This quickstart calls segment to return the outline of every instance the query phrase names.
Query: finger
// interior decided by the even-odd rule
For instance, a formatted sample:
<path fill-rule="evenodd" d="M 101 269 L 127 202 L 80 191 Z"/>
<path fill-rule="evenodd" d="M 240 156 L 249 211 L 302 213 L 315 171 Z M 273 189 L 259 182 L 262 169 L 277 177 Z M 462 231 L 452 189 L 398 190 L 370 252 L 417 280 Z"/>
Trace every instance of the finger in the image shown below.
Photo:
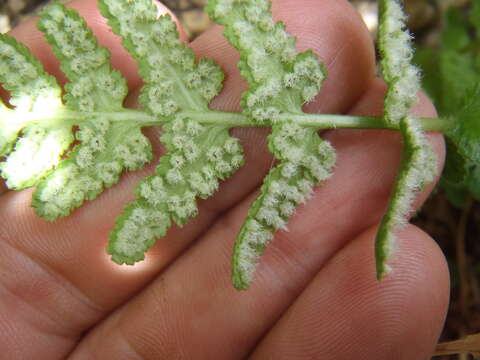
<path fill-rule="evenodd" d="M 226 182 L 214 198 L 201 204 L 199 216 L 181 231 L 174 229 L 158 245 L 143 264 L 132 269 L 112 265 L 105 255 L 105 243 L 108 233 L 113 226 L 114 217 L 132 196 L 132 189 L 139 177 L 148 173 L 152 168 L 126 176 L 118 186 L 108 190 L 96 201 L 88 204 L 67 219 L 51 224 L 35 217 L 29 206 L 30 196 L 28 191 L 15 194 L 5 194 L 0 204 L 0 211 L 5 217 L 0 229 L 5 247 L 9 247 L 8 267 L 16 268 L 21 262 L 30 262 L 36 271 L 19 274 L 15 281 L 7 277 L 1 280 L 6 288 L 15 288 L 21 283 L 26 302 L 34 302 L 56 321 L 45 328 L 49 331 L 53 328 L 76 335 L 97 321 L 106 313 L 130 297 L 148 282 L 161 269 L 171 262 L 190 242 L 206 230 L 218 215 L 229 208 L 257 186 L 270 166 L 272 159 L 265 150 L 263 135 L 254 131 L 240 130 L 235 134 L 240 137 L 246 148 L 247 165 L 232 179 Z M 276 6 L 277 17 L 283 17 L 288 24 L 295 24 L 300 20 L 303 25 L 296 25 L 297 35 L 301 37 L 304 33 L 312 39 L 312 33 L 328 33 L 338 41 L 322 44 L 336 46 L 352 34 L 364 33 L 365 39 L 369 36 L 357 14 L 346 1 L 302 2 L 290 0 L 281 2 L 288 10 Z M 348 51 L 337 54 L 329 48 L 314 49 L 328 63 L 328 53 L 337 56 L 335 63 L 343 64 L 346 73 L 338 80 L 342 82 L 360 72 L 367 78 L 372 77 L 373 65 L 364 60 L 347 67 L 343 57 Z M 371 42 L 363 41 L 360 45 L 354 44 L 357 59 L 368 58 L 373 61 Z M 45 296 L 41 301 L 26 291 L 41 282 L 42 288 L 51 296 Z M 357 88 L 351 87 L 345 97 L 352 99 L 358 97 L 364 90 L 369 81 L 365 81 Z M 320 23 L 313 20 L 322 16 L 324 11 L 329 12 L 332 7 L 340 11 L 340 15 L 331 17 Z M 227 72 L 226 92 L 237 85 L 230 80 L 239 74 L 233 64 L 224 67 L 235 69 L 236 75 Z M 338 111 L 342 111 L 347 105 L 344 99 L 337 92 Z M 210 36 L 211 43 L 225 44 L 224 38 Z M 331 33 L 329 29 L 335 29 L 337 22 L 341 23 L 342 33 Z M 310 21 L 306 21 L 304 7 L 309 7 Z M 221 53 L 212 53 L 212 57 L 226 55 Z M 298 6 L 298 10 L 292 9 L 292 2 Z M 36 351 L 36 347 L 32 346 L 29 350 Z M 369 48 L 361 48 L 368 43 Z"/>
<path fill-rule="evenodd" d="M 259 339 L 278 319 L 320 269 L 355 236 L 381 219 L 395 176 L 394 168 L 400 161 L 400 143 L 387 136 L 373 136 L 368 144 L 364 142 L 366 134 L 362 132 L 335 131 L 326 135 L 338 152 L 338 165 L 331 179 L 315 191 L 315 195 L 303 206 L 299 207 L 296 214 L 289 222 L 289 231 L 279 231 L 261 260 L 253 287 L 246 293 L 235 292 L 230 282 L 231 251 L 234 239 L 256 194 L 252 194 L 239 205 L 218 220 L 214 228 L 208 232 L 133 301 L 127 304 L 93 331 L 78 348 L 72 359 L 87 359 L 94 354 L 100 358 L 123 358 L 121 353 L 127 348 L 127 353 L 144 359 L 169 358 L 175 349 L 182 349 L 182 356 L 188 358 L 241 359 L 248 355 Z M 376 103 L 379 99 L 367 96 L 361 100 Z M 424 114 L 431 108 L 430 103 L 425 103 Z M 384 92 L 372 91 L 383 99 Z M 373 251 L 368 255 L 373 260 Z"/>
<path fill-rule="evenodd" d="M 442 253 L 430 237 L 412 225 L 398 234 L 398 248 L 393 263 L 394 272 L 379 283 L 375 276 L 375 263 L 372 255 L 376 228 L 370 228 L 340 251 L 315 277 L 305 290 L 265 337 L 252 354 L 251 359 L 367 359 L 371 360 L 430 359 L 441 330 L 448 307 L 449 289 L 449 276 L 447 264 Z"/>

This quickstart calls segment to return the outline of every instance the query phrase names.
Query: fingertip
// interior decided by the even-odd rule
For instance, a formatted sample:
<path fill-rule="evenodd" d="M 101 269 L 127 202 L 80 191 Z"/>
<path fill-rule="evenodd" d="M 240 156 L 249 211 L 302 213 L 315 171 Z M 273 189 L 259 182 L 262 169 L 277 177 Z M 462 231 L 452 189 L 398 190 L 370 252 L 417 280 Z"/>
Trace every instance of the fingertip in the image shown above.
<path fill-rule="evenodd" d="M 388 359 L 427 359 L 431 356 L 444 322 L 449 300 L 449 274 L 445 258 L 433 240 L 419 228 L 409 225 L 397 234 L 397 247 L 390 262 L 393 271 L 380 282 L 376 280 L 373 246 L 377 226 L 370 228 L 351 241 L 326 264 L 287 312 L 263 340 L 253 355 L 253 359 L 273 358 L 278 359 L 287 359 L 293 356 L 298 359 L 320 358 L 381 360 Z"/>
<path fill-rule="evenodd" d="M 430 357 L 439 337 L 444 324 L 449 304 L 450 288 L 450 278 L 448 265 L 444 255 L 435 241 L 424 231 L 413 225 L 409 225 L 397 234 L 398 242 L 396 252 L 394 252 L 389 263 L 394 271 L 385 277 L 385 284 L 379 284 L 389 290 L 382 292 L 382 300 L 393 309 L 397 309 L 397 313 L 390 326 L 395 326 L 397 322 L 399 338 L 395 343 L 395 348 L 403 353 L 402 359 L 426 359 Z M 391 298 L 389 294 L 398 294 L 398 300 L 393 295 Z"/>
<path fill-rule="evenodd" d="M 413 288 L 411 293 L 416 296 L 417 292 L 413 291 L 416 288 L 427 295 L 428 299 L 438 299 L 441 308 L 448 304 L 450 280 L 448 264 L 442 251 L 436 242 L 431 236 L 415 225 L 409 224 L 397 233 L 397 253 L 393 254 L 390 264 L 393 269 L 390 280 L 399 284 L 405 284 Z M 377 229 L 375 228 L 370 231 L 374 234 Z M 363 236 L 370 236 L 368 233 Z M 430 300 L 425 300 L 426 304 Z"/>
<path fill-rule="evenodd" d="M 422 117 L 429 117 L 434 118 L 438 117 L 438 114 L 433 103 L 424 91 L 420 91 L 418 94 L 418 100 L 416 104 L 412 107 L 412 113 L 417 116 Z"/>
<path fill-rule="evenodd" d="M 450 279 L 448 266 L 445 257 L 436 242 L 426 233 L 414 225 L 409 224 L 396 233 L 396 242 L 388 264 L 393 270 L 380 281 L 375 280 L 375 262 L 373 249 L 374 241 L 378 226 L 370 227 L 345 249 L 345 254 L 340 255 L 340 259 L 349 260 L 349 273 L 356 274 L 353 289 L 346 290 L 354 297 L 359 297 L 358 302 L 370 305 L 370 310 L 360 316 L 378 324 L 376 331 L 383 336 L 365 342 L 365 346 L 370 347 L 371 359 L 397 358 L 402 359 L 429 359 L 442 330 L 448 309 L 450 289 Z M 375 355 L 375 345 L 384 350 L 383 355 Z"/>

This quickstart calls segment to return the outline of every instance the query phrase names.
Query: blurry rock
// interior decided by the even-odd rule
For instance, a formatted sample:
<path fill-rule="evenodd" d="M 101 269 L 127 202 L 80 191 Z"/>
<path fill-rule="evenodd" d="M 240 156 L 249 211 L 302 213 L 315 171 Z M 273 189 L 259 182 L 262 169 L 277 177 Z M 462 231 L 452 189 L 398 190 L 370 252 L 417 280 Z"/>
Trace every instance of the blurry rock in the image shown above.
<path fill-rule="evenodd" d="M 187 11 L 181 13 L 181 21 L 184 27 L 189 33 L 190 37 L 194 37 L 198 35 L 208 29 L 212 24 L 207 14 L 201 9 L 196 9 Z"/>
<path fill-rule="evenodd" d="M 183 10 L 188 8 L 191 7 L 191 1 L 189 0 L 177 0 L 176 3 L 177 3 L 177 7 L 179 10 Z"/>
<path fill-rule="evenodd" d="M 435 8 L 430 1 L 424 0 L 405 0 L 405 9 L 409 16 L 408 22 L 408 26 L 411 31 L 414 32 L 418 31 L 430 26 L 435 22 L 437 17 L 436 15 L 437 13 Z"/>
<path fill-rule="evenodd" d="M 9 0 L 8 2 L 8 6 L 13 13 L 18 13 L 25 9 L 25 8 L 27 4 L 25 0 Z"/>

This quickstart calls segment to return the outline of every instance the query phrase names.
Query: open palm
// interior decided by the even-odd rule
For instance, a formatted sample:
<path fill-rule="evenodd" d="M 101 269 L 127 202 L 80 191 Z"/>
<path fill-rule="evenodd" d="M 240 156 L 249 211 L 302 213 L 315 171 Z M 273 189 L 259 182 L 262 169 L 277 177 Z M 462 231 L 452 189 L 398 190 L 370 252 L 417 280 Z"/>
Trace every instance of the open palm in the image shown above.
<path fill-rule="evenodd" d="M 274 162 L 266 147 L 266 131 L 258 129 L 235 129 L 231 133 L 240 139 L 245 149 L 246 165 L 220 186 L 220 190 L 209 200 L 200 202 L 199 216 L 182 228 L 174 228 L 148 253 L 146 261 L 134 267 L 115 265 L 104 253 L 108 234 L 123 206 L 133 199 L 133 189 L 140 178 L 153 171 L 153 166 L 124 176 L 121 182 L 67 217 L 53 224 L 36 217 L 30 206 L 31 191 L 9 192 L 0 184 L 0 359 L 243 359 L 429 359 L 442 325 L 448 302 L 448 271 L 442 254 L 429 236 L 413 226 L 406 227 L 399 235 L 397 250 L 392 262 L 395 271 L 379 283 L 375 279 L 373 243 L 376 227 L 382 216 L 400 162 L 401 143 L 399 134 L 387 131 L 351 130 L 332 131 L 324 134 L 337 150 L 338 164 L 332 179 L 316 190 L 311 200 L 299 208 L 289 224 L 289 231 L 279 231 L 262 259 L 254 283 L 248 292 L 235 291 L 230 282 L 230 258 L 235 237 L 265 175 Z M 287 30 L 297 36 L 299 50 L 312 48 L 326 65 L 329 77 L 317 99 L 305 108 L 310 112 L 347 113 L 361 115 L 381 115 L 385 85 L 375 77 L 375 60 L 372 42 L 360 18 L 346 0 L 273 0 L 273 14 L 287 24 Z M 197 54 L 213 58 L 227 73 L 224 91 L 212 103 L 213 108 L 239 111 L 239 97 L 246 86 L 237 69 L 238 54 L 223 38 L 220 27 L 215 27 L 190 44 Z M 102 44 L 111 49 L 113 66 L 123 72 L 134 95 L 141 84 L 134 62 L 100 16 L 94 0 L 76 0 L 69 4 L 85 17 Z M 65 82 L 57 61 L 31 20 L 10 33 L 24 43 L 43 61 L 47 69 Z M 414 110 L 419 116 L 435 116 L 435 109 L 425 96 L 421 95 Z M 165 151 L 158 142 L 159 129 L 146 129 L 157 157 Z M 441 160 L 444 152 L 442 136 L 433 134 L 429 136 Z M 431 186 L 416 201 L 417 208 L 428 195 Z M 129 106 L 137 106 L 133 94 L 128 101 Z"/>

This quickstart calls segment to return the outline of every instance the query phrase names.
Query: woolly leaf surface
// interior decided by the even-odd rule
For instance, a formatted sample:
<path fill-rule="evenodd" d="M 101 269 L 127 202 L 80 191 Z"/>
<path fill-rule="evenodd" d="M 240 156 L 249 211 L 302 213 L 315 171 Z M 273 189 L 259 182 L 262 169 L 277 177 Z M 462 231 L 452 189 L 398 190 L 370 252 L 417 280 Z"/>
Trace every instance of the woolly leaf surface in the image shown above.
<path fill-rule="evenodd" d="M 126 82 L 119 72 L 112 69 L 109 60 L 110 55 L 108 50 L 99 46 L 91 30 L 77 12 L 59 3 L 56 3 L 42 11 L 39 29 L 45 33 L 47 39 L 61 63 L 61 67 L 68 79 L 65 98 L 67 108 L 82 112 L 83 116 L 78 122 L 76 137 L 79 143 L 59 165 L 43 180 L 38 185 L 33 197 L 32 205 L 36 210 L 37 214 L 51 221 L 69 214 L 86 200 L 93 200 L 103 191 L 104 187 L 109 187 L 117 182 L 123 169 L 135 170 L 141 168 L 151 160 L 151 145 L 140 129 L 140 125 L 128 119 L 128 110 L 122 108 L 122 104 L 127 92 Z"/>
<path fill-rule="evenodd" d="M 245 112 L 258 122 L 274 123 L 280 119 L 282 113 L 300 113 L 303 104 L 312 100 L 317 94 L 326 75 L 322 64 L 310 50 L 299 54 L 295 48 L 295 38 L 285 31 L 285 26 L 282 22 L 273 23 L 270 2 L 265 0 L 213 0 L 208 3 L 207 10 L 210 16 L 217 22 L 225 26 L 225 35 L 228 39 L 240 52 L 240 61 L 238 65 L 242 75 L 248 82 L 249 88 L 242 96 L 242 107 Z"/>
<path fill-rule="evenodd" d="M 383 56 L 382 63 L 382 71 L 388 86 L 388 91 L 385 99 L 384 118 L 387 123 L 398 123 L 402 134 L 404 147 L 402 164 L 390 200 L 387 211 L 381 222 L 376 241 L 376 257 L 377 275 L 380 279 L 389 269 L 386 263 L 394 248 L 395 234 L 407 221 L 417 191 L 422 190 L 425 185 L 434 179 L 436 172 L 436 160 L 435 155 L 427 139 L 412 115 L 409 115 L 409 110 L 416 100 L 420 85 L 419 73 L 417 68 L 411 64 L 413 53 L 410 34 L 405 29 L 405 16 L 402 9 L 396 0 L 382 0 L 380 9 L 381 15 L 380 19 L 379 40 L 380 50 Z"/>
<path fill-rule="evenodd" d="M 436 157 L 425 136 L 417 126 L 414 118 L 408 116 L 401 121 L 401 128 L 404 144 L 404 149 L 402 163 L 389 203 L 386 213 L 383 218 L 378 231 L 376 239 L 376 250 L 377 276 L 380 278 L 391 270 L 386 263 L 393 251 L 395 244 L 395 232 L 397 231 L 407 223 L 416 193 L 424 188 L 424 186 L 434 179 L 436 171 Z"/>
<path fill-rule="evenodd" d="M 126 81 L 118 71 L 113 70 L 109 61 L 110 53 L 106 48 L 98 46 L 98 42 L 84 20 L 75 10 L 67 8 L 62 3 L 55 3 L 43 10 L 38 27 L 44 33 L 56 56 L 61 61 L 61 68 L 69 80 L 65 87 L 66 92 L 65 99 L 68 107 L 85 112 L 104 111 L 114 111 L 121 110 L 123 101 L 128 91 Z"/>
<path fill-rule="evenodd" d="M 397 124 L 403 119 L 410 108 L 417 100 L 417 93 L 420 88 L 418 69 L 409 63 L 413 56 L 413 50 L 411 46 L 411 35 L 405 28 L 405 16 L 400 6 L 396 0 L 380 0 L 380 16 L 381 20 L 379 30 L 379 48 L 382 55 L 381 66 L 383 76 L 388 85 L 388 89 L 385 101 L 385 119 L 388 123 Z"/>
<path fill-rule="evenodd" d="M 335 151 L 329 142 L 321 139 L 314 129 L 306 129 L 290 122 L 275 126 L 269 142 L 271 150 L 280 161 L 279 165 L 273 168 L 265 179 L 260 191 L 260 195 L 254 202 L 249 210 L 247 218 L 240 231 L 235 246 L 233 258 L 233 284 L 238 289 L 247 289 L 253 278 L 256 263 L 270 240 L 273 238 L 275 231 L 286 228 L 287 221 L 294 213 L 298 204 L 306 202 L 313 190 L 313 186 L 322 182 L 330 177 L 336 160 Z"/>
<path fill-rule="evenodd" d="M 46 111 L 45 107 L 48 103 L 50 109 L 61 105 L 60 98 L 61 90 L 54 77 L 46 73 L 40 61 L 34 57 L 26 46 L 18 42 L 11 36 L 4 34 L 0 34 L 0 81 L 3 87 L 10 92 L 10 103 L 16 111 L 23 112 Z"/>
<path fill-rule="evenodd" d="M 34 185 L 53 167 L 58 163 L 60 157 L 73 140 L 68 122 L 63 122 L 59 115 L 62 111 L 62 105 L 60 97 L 61 91 L 54 77 L 46 73 L 41 63 L 33 56 L 28 48 L 8 35 L 0 34 L 0 82 L 10 94 L 9 102 L 13 109 L 7 108 L 3 103 L 0 107 L 0 157 L 9 155 L 0 166 L 1 176 L 7 180 L 7 186 L 13 189 L 20 189 Z M 34 124 L 27 124 L 31 114 L 43 117 L 45 121 Z M 16 138 L 21 134 L 20 140 Z"/>
<path fill-rule="evenodd" d="M 85 122 L 75 137 L 82 143 L 76 146 L 70 154 L 68 159 L 62 160 L 57 168 L 51 173 L 38 185 L 34 195 L 32 205 L 36 210 L 37 214 L 51 221 L 69 215 L 72 210 L 82 205 L 85 200 L 93 200 L 103 191 L 104 187 L 110 187 L 118 182 L 122 169 L 135 170 L 140 169 L 152 159 L 151 145 L 135 123 L 131 124 L 127 122 L 111 122 L 102 118 L 94 118 Z"/>
<path fill-rule="evenodd" d="M 179 38 L 176 25 L 168 14 L 157 18 L 157 8 L 151 0 L 139 0 L 135 1 L 121 0 L 110 1 L 100 0 L 99 4 L 103 15 L 107 18 L 114 32 L 122 37 L 123 45 L 132 55 L 138 63 L 140 75 L 147 84 L 141 91 L 140 101 L 144 108 L 159 117 L 169 117 L 182 110 L 207 110 L 208 103 L 217 95 L 221 88 L 223 79 L 223 72 L 211 61 L 202 58 L 196 65 L 193 51 L 183 42 Z"/>
<path fill-rule="evenodd" d="M 310 50 L 299 54 L 295 48 L 295 38 L 285 31 L 285 25 L 280 22 L 275 23 L 272 18 L 270 1 L 261 0 L 214 0 L 209 2 L 207 10 L 215 21 L 225 26 L 225 36 L 240 52 L 239 66 L 241 74 L 249 83 L 249 88 L 242 96 L 241 104 L 244 113 L 257 122 L 271 124 L 273 132 L 269 137 L 269 148 L 280 161 L 265 179 L 260 194 L 251 207 L 246 220 L 237 238 L 233 256 L 233 284 L 239 289 L 246 289 L 252 280 L 256 262 L 276 230 L 285 226 L 288 219 L 294 212 L 296 205 L 305 200 L 315 184 L 319 184 L 330 176 L 335 158 L 333 149 L 320 139 L 315 130 L 305 130 L 290 120 L 289 115 L 302 113 L 302 106 L 315 98 L 326 75 L 322 64 Z M 321 143 L 324 152 L 317 151 Z"/>
<path fill-rule="evenodd" d="M 73 141 L 72 128 L 71 123 L 58 121 L 51 124 L 36 124 L 28 125 L 22 130 L 22 135 L 17 142 L 14 150 L 3 163 L 0 164 L 0 168 L 2 175 L 6 180 L 7 186 L 11 189 L 19 190 L 36 185 L 49 171 L 59 163 L 61 155 L 65 152 Z"/>
<path fill-rule="evenodd" d="M 0 158 L 4 157 L 10 153 L 17 139 L 18 134 L 21 129 L 23 125 L 21 122 L 16 122 L 9 120 L 11 115 L 12 111 L 5 106 L 2 101 L 0 104 Z"/>
<path fill-rule="evenodd" d="M 230 137 L 227 128 L 218 126 L 203 126 L 191 120 L 185 119 L 176 119 L 164 126 L 165 133 L 161 138 L 170 152 L 161 158 L 160 162 L 153 175 L 142 181 L 136 189 L 137 199 L 126 207 L 121 216 L 117 218 L 115 230 L 111 233 L 108 250 L 115 262 L 131 264 L 144 259 L 144 252 L 152 246 L 155 238 L 164 236 L 172 220 L 180 226 L 184 225 L 190 218 L 196 215 L 198 211 L 196 197 L 205 199 L 211 196 L 218 188 L 218 179 L 227 178 L 243 164 L 242 149 L 237 139 Z"/>
<path fill-rule="evenodd" d="M 228 129 L 222 126 L 201 126 L 190 118 L 189 113 L 202 112 L 208 117 L 208 105 L 212 98 L 217 95 L 222 86 L 223 74 L 219 67 L 209 60 L 203 58 L 196 62 L 193 51 L 180 40 L 175 24 L 169 15 L 157 16 L 157 7 L 149 0 L 127 1 L 99 1 L 102 13 L 108 20 L 114 32 L 122 37 L 124 46 L 137 61 L 141 76 L 146 84 L 140 91 L 140 104 L 150 113 L 164 122 L 162 141 L 170 152 L 161 158 L 154 174 L 140 183 L 136 191 L 137 199 L 126 207 L 116 222 L 116 226 L 110 237 L 108 250 L 115 262 L 131 264 L 144 258 L 144 252 L 154 244 L 155 238 L 164 236 L 172 220 L 181 226 L 198 213 L 196 197 L 207 198 L 218 188 L 218 181 L 231 175 L 243 162 L 242 150 L 237 140 L 228 134 Z M 163 219 L 161 224 L 147 217 L 138 215 L 143 212 L 156 215 L 155 219 Z"/>

